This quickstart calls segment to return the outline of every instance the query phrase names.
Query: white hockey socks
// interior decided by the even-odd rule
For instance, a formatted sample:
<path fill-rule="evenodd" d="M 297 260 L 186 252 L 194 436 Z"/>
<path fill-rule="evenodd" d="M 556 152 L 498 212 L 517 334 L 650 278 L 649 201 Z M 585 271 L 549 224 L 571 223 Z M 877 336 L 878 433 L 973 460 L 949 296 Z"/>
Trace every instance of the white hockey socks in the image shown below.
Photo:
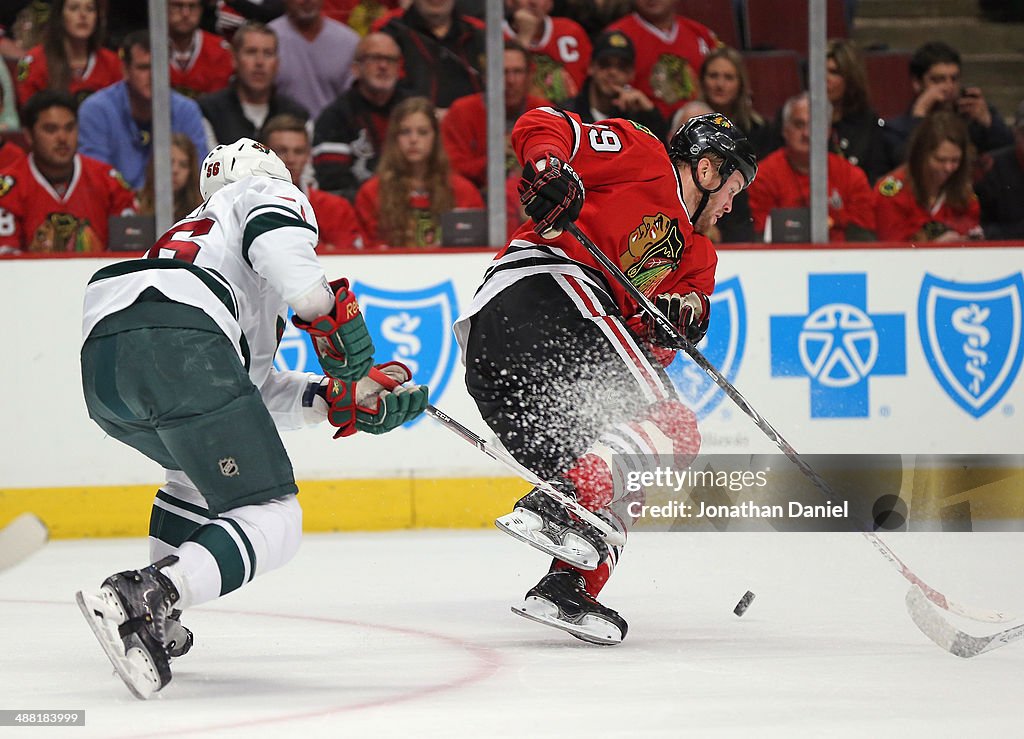
<path fill-rule="evenodd" d="M 263 504 L 244 506 L 226 512 L 198 528 L 177 549 L 178 562 L 162 570 L 174 583 L 181 597 L 177 605 L 182 610 L 217 598 L 239 588 L 257 575 L 282 566 L 294 556 L 301 540 L 302 524 L 302 511 L 295 495 L 288 495 Z"/>

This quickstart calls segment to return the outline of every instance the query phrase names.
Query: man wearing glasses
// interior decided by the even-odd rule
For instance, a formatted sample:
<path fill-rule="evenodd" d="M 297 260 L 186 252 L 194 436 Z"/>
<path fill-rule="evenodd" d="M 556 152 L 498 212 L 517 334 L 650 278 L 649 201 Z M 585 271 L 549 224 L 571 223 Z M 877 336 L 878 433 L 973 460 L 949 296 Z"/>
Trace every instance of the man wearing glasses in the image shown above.
<path fill-rule="evenodd" d="M 398 86 L 402 59 L 399 46 L 390 35 L 382 33 L 370 33 L 359 42 L 352 68 L 353 85 L 323 110 L 315 125 L 312 154 L 317 181 L 321 189 L 353 200 L 360 185 L 374 174 L 378 163 L 390 115 L 395 105 L 407 96 L 407 91 Z"/>

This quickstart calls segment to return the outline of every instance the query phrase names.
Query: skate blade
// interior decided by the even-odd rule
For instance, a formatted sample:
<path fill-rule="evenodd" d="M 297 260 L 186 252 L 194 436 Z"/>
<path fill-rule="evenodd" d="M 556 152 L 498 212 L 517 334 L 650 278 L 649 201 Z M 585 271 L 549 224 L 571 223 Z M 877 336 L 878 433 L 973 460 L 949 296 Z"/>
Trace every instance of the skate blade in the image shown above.
<path fill-rule="evenodd" d="M 586 548 L 575 546 L 567 546 L 555 544 L 545 537 L 539 536 L 537 531 L 529 527 L 517 512 L 501 516 L 494 521 L 498 529 L 557 559 L 584 570 L 596 570 L 600 563 L 600 558 L 596 550 L 591 547 Z"/>
<path fill-rule="evenodd" d="M 129 649 L 127 655 L 118 628 L 125 616 L 100 595 L 89 594 L 79 591 L 76 595 L 76 600 L 83 615 L 118 675 L 132 694 L 140 700 L 146 700 L 159 690 L 160 684 L 157 670 L 149 656 L 142 650 L 137 648 Z"/>
<path fill-rule="evenodd" d="M 588 643 L 602 646 L 619 645 L 623 639 L 617 627 L 604 619 L 597 616 L 586 616 L 579 625 L 559 619 L 551 613 L 557 614 L 559 609 L 548 602 L 538 598 L 528 598 L 524 604 L 511 606 L 512 612 L 525 618 L 566 632 L 579 639 Z M 537 605 L 546 606 L 538 609 Z"/>

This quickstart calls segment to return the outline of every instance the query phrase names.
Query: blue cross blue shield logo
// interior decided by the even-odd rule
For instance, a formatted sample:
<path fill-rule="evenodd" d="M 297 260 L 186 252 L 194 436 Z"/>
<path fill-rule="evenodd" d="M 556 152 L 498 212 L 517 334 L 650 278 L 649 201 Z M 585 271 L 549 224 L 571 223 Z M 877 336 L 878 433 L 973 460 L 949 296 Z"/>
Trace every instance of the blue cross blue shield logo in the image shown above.
<path fill-rule="evenodd" d="M 1022 360 L 1022 306 L 1024 295 L 1024 277 L 1018 273 L 997 280 L 977 283 L 951 282 L 926 273 L 922 283 L 918 304 L 918 324 L 922 346 L 931 369 L 946 393 L 968 413 L 978 419 L 993 408 L 1007 392 L 1017 376 Z"/>
<path fill-rule="evenodd" d="M 869 416 L 869 379 L 875 375 L 906 375 L 905 314 L 869 314 L 867 307 L 867 275 L 861 274 L 813 274 L 808 277 L 809 309 L 806 315 L 770 317 L 771 349 L 771 371 L 773 377 L 807 377 L 811 382 L 811 418 L 830 417 L 864 418 Z"/>
<path fill-rule="evenodd" d="M 743 358 L 746 339 L 746 306 L 739 278 L 734 277 L 719 282 L 711 298 L 711 315 L 709 332 L 697 347 L 701 352 L 730 382 L 734 380 Z M 680 352 L 666 370 L 682 398 L 700 419 L 707 417 L 726 397 L 711 378 L 686 355 Z"/>
<path fill-rule="evenodd" d="M 375 346 L 375 362 L 400 361 L 411 369 L 416 382 L 429 385 L 432 398 L 440 398 L 452 373 L 457 353 L 452 327 L 459 312 L 453 282 L 448 280 L 439 284 L 420 289 L 405 291 L 387 290 L 364 283 L 353 283 L 352 290 L 358 299 Z"/>

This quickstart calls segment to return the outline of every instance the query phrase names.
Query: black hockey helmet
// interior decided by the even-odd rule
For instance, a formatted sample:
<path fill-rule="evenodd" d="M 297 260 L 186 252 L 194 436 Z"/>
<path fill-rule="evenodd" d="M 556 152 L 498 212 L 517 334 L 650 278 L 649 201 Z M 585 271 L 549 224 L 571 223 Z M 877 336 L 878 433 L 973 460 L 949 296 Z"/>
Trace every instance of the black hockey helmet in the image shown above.
<path fill-rule="evenodd" d="M 670 158 L 677 162 L 685 162 L 695 166 L 701 158 L 711 154 L 716 155 L 724 160 L 719 170 L 723 184 L 733 172 L 739 170 L 744 179 L 744 187 L 750 186 L 757 173 L 757 157 L 751 144 L 744 134 L 726 117 L 718 112 L 693 117 L 677 131 L 672 138 L 669 147 Z"/>

